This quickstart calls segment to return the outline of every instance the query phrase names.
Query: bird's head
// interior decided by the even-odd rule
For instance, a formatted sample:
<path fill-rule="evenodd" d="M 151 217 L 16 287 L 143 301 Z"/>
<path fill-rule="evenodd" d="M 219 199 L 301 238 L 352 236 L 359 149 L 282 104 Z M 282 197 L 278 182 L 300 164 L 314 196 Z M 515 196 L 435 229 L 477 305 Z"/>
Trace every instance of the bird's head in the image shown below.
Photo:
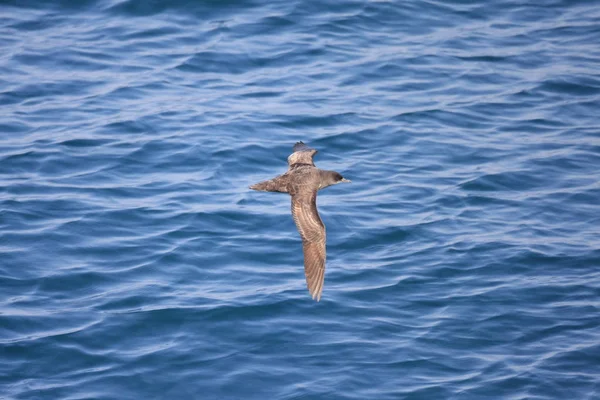
<path fill-rule="evenodd" d="M 351 181 L 347 179 L 345 179 L 342 175 L 337 172 L 333 171 L 324 171 L 321 175 L 321 183 L 320 187 L 321 189 L 335 184 L 342 183 L 350 183 Z"/>

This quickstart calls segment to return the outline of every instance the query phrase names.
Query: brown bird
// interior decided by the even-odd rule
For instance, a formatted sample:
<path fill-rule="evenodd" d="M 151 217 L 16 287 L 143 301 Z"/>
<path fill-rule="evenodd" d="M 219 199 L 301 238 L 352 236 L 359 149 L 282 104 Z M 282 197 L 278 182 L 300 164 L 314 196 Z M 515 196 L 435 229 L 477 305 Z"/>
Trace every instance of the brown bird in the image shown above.
<path fill-rule="evenodd" d="M 326 256 L 326 238 L 325 227 L 318 213 L 316 203 L 317 191 L 329 186 L 344 182 L 351 182 L 337 172 L 318 169 L 313 162 L 313 158 L 317 151 L 300 141 L 294 145 L 293 152 L 288 158 L 289 168 L 287 172 L 270 180 L 250 186 L 250 189 L 261 191 L 289 193 L 291 197 L 291 208 L 294 221 L 302 239 L 306 280 L 309 291 L 313 299 L 320 300 L 323 288 Z"/>

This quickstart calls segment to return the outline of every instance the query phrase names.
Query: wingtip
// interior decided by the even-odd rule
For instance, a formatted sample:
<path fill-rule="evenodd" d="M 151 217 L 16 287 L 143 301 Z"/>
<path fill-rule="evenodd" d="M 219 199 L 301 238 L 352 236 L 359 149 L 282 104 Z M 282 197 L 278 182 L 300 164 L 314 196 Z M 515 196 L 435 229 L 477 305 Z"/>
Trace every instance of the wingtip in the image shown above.
<path fill-rule="evenodd" d="M 316 292 L 314 293 L 310 293 L 313 300 L 317 301 L 315 302 L 320 302 L 321 297 L 322 293 L 323 292 Z"/>

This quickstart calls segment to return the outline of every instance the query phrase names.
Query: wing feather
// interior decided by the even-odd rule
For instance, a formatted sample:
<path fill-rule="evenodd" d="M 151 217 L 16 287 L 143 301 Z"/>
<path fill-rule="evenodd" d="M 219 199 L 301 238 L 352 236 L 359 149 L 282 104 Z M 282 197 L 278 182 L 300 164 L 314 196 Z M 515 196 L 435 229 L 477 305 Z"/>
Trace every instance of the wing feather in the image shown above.
<path fill-rule="evenodd" d="M 318 213 L 316 205 L 316 191 L 309 196 L 302 196 L 300 195 L 292 196 L 292 213 L 294 220 L 303 242 L 304 264 L 307 286 L 312 297 L 318 301 L 320 300 L 323 288 L 326 256 L 326 236 L 325 227 Z"/>
<path fill-rule="evenodd" d="M 288 165 L 291 170 L 295 165 L 300 164 L 300 165 L 305 164 L 314 166 L 313 158 L 317 151 L 300 141 L 295 144 L 293 148 L 293 152 L 288 158 Z"/>

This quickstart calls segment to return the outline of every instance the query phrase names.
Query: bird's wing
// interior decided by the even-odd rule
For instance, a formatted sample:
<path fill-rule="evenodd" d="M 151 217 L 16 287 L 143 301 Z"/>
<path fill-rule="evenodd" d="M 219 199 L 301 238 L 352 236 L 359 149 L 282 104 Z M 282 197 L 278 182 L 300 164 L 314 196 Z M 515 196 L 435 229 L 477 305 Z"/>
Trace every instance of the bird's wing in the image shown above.
<path fill-rule="evenodd" d="M 300 164 L 306 164 L 314 166 L 313 158 L 317 151 L 300 141 L 295 144 L 293 148 L 293 153 L 288 157 L 288 161 L 289 169 L 293 169 L 295 165 Z"/>
<path fill-rule="evenodd" d="M 274 192 L 278 192 L 287 193 L 288 191 L 289 178 L 288 174 L 284 174 L 267 181 L 260 182 L 249 187 L 250 189 L 260 191 Z"/>
<path fill-rule="evenodd" d="M 318 213 L 316 203 L 316 190 L 308 195 L 298 195 L 292 196 L 292 215 L 303 242 L 304 264 L 307 285 L 310 293 L 313 299 L 320 300 L 323 288 L 324 280 L 326 253 L 326 238 L 325 227 Z"/>
<path fill-rule="evenodd" d="M 293 148 L 293 152 L 302 151 L 307 151 L 316 150 L 306 145 L 304 142 L 300 141 L 298 142 L 296 142 Z"/>

